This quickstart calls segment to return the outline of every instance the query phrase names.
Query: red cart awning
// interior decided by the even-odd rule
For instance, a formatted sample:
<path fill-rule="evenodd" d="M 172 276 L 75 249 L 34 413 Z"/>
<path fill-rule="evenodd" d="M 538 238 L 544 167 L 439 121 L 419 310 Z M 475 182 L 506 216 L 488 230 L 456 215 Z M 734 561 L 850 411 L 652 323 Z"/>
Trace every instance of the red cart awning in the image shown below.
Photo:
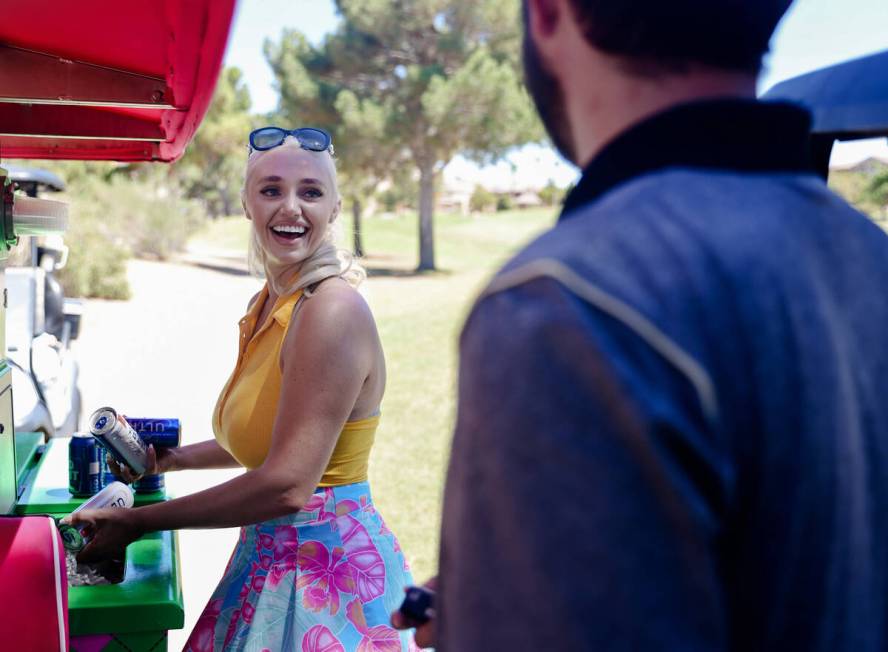
<path fill-rule="evenodd" d="M 0 158 L 142 161 L 173 161 L 182 154 L 208 108 L 221 66 L 236 0 L 0 0 Z"/>

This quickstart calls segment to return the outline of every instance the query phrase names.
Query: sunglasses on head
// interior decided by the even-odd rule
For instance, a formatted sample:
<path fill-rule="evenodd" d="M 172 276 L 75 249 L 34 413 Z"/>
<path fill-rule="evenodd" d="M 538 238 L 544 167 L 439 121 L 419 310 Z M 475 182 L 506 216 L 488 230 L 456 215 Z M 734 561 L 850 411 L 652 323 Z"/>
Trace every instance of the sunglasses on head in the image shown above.
<path fill-rule="evenodd" d="M 270 126 L 257 129 L 251 132 L 249 136 L 249 145 L 250 151 L 265 151 L 281 145 L 288 136 L 294 137 L 303 149 L 320 152 L 328 151 L 332 156 L 334 152 L 331 138 L 329 134 L 321 129 L 309 127 L 288 130 L 277 127 Z"/>

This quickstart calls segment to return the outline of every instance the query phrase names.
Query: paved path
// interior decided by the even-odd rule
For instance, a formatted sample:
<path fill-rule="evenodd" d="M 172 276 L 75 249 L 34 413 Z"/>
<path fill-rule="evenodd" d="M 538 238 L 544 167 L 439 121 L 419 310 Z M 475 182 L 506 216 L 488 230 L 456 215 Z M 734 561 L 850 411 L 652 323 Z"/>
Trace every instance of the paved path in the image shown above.
<path fill-rule="evenodd" d="M 192 265 L 135 261 L 128 263 L 133 299 L 127 302 L 86 301 L 80 340 L 76 343 L 81 365 L 81 388 L 83 393 L 84 419 L 96 408 L 107 404 L 133 416 L 179 417 L 182 421 L 184 443 L 192 443 L 212 437 L 210 422 L 215 401 L 236 360 L 237 324 L 249 299 L 261 286 L 257 280 L 241 274 L 221 272 Z M 170 632 L 169 650 L 180 650 L 223 570 L 234 545 L 236 530 L 193 530 L 179 532 L 186 614 L 185 629 Z M 208 471 L 169 474 L 167 487 L 178 496 L 191 493 L 233 477 L 237 471 Z"/>

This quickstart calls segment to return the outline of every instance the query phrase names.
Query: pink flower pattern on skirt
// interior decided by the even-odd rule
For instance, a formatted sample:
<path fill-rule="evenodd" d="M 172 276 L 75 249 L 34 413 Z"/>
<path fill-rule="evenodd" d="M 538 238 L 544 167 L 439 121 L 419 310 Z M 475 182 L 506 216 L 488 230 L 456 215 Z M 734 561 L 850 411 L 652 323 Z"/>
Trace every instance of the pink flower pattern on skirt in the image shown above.
<path fill-rule="evenodd" d="M 363 602 L 369 602 L 383 594 L 385 589 L 385 564 L 376 546 L 365 527 L 355 518 L 349 515 L 345 515 L 339 518 L 342 540 L 348 553 L 348 561 L 351 571 L 355 590 Z"/>
<path fill-rule="evenodd" d="M 390 626 L 386 625 L 378 625 L 370 628 L 367 624 L 362 605 L 359 600 L 353 600 L 347 607 L 348 619 L 362 636 L 361 640 L 357 648 L 357 652 L 401 652 L 401 641 L 399 633 Z"/>
<path fill-rule="evenodd" d="M 316 625 L 309 630 L 302 639 L 302 652 L 345 652 L 344 648 L 337 638 L 327 627 L 320 625 Z"/>
<path fill-rule="evenodd" d="M 303 595 L 303 605 L 312 611 L 318 612 L 328 607 L 331 615 L 336 615 L 340 603 L 339 592 L 353 593 L 355 584 L 350 566 L 344 557 L 344 549 L 336 546 L 331 553 L 320 541 L 309 541 L 300 545 L 297 566 L 302 571 L 297 580 L 296 589 L 306 589 Z"/>
<path fill-rule="evenodd" d="M 221 611 L 222 600 L 211 600 L 199 618 L 189 640 L 191 648 L 195 652 L 212 652 L 213 648 L 214 634 L 215 626 Z"/>
<path fill-rule="evenodd" d="M 401 602 L 404 587 L 412 583 L 400 546 L 371 503 L 367 483 L 318 490 L 299 513 L 244 528 L 222 579 L 195 627 L 184 650 L 194 652 L 284 649 L 305 652 L 417 652 L 411 633 L 394 631 L 388 624 L 389 615 Z"/>

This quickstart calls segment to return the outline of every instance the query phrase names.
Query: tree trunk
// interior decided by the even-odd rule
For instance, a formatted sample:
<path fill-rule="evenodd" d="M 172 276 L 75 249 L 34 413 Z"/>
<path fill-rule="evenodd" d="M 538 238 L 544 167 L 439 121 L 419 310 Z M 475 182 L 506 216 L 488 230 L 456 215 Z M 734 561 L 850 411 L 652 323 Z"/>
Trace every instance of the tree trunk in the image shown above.
<path fill-rule="evenodd" d="M 226 217 L 231 216 L 235 214 L 234 203 L 228 189 L 226 188 L 221 188 L 219 189 L 222 202 L 222 215 Z"/>
<path fill-rule="evenodd" d="M 419 221 L 419 260 L 418 271 L 435 270 L 434 234 L 433 229 L 434 187 L 434 164 L 424 163 L 419 166 L 420 176 Z"/>
<path fill-rule="evenodd" d="M 206 212 L 211 220 L 215 220 L 219 217 L 217 207 L 217 203 L 212 200 L 207 200 L 203 202 L 205 207 Z"/>
<path fill-rule="evenodd" d="M 360 257 L 364 256 L 364 251 L 362 243 L 362 231 L 361 227 L 362 205 L 359 199 L 353 198 L 352 202 L 353 224 L 353 251 L 355 256 Z"/>

